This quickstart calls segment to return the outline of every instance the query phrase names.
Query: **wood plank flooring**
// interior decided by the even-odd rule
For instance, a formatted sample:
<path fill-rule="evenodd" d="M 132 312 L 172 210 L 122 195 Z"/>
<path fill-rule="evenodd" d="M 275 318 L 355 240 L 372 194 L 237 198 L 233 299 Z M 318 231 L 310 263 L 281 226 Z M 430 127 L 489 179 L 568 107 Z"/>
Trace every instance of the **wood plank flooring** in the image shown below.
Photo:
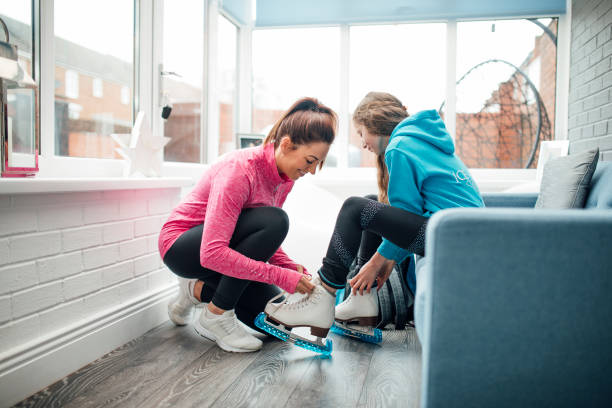
<path fill-rule="evenodd" d="M 199 407 L 346 407 L 418 407 L 420 390 L 421 348 L 413 328 L 400 331 L 383 330 L 383 343 L 375 346 L 330 333 L 334 346 L 331 359 L 322 358 L 316 354 L 274 339 L 265 340 L 262 351 L 254 353 L 228 353 L 221 350 L 212 342 L 197 335 L 191 326 L 177 327 L 167 322 L 21 402 L 15 407 Z"/>

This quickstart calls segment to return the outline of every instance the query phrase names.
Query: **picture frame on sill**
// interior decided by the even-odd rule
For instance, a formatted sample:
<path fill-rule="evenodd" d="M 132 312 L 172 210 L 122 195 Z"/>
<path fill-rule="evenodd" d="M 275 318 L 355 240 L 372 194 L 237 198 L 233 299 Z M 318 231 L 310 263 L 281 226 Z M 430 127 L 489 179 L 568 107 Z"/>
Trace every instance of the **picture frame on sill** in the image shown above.
<path fill-rule="evenodd" d="M 237 149 L 249 148 L 258 146 L 262 144 L 266 136 L 262 134 L 252 133 L 238 133 L 236 138 L 237 142 Z"/>

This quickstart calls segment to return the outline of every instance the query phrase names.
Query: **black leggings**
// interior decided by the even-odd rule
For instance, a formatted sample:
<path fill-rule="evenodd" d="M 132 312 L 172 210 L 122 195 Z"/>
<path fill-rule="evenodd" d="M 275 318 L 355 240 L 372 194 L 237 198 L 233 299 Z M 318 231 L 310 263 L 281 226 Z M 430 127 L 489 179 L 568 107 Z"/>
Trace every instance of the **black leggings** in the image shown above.
<path fill-rule="evenodd" d="M 380 203 L 376 200 L 376 196 L 367 196 L 366 198 L 358 197 L 351 197 L 345 201 L 338 216 L 330 243 L 319 274 L 324 282 L 335 288 L 344 288 L 349 269 L 356 256 L 358 265 L 362 265 L 370 259 L 377 249 L 381 242 L 383 237 L 400 247 L 418 255 L 424 255 L 424 238 L 428 218 L 410 212 L 403 209 Z"/>
<path fill-rule="evenodd" d="M 185 232 L 178 238 L 167 252 L 163 261 L 175 274 L 184 278 L 194 278 L 204 281 L 201 297 L 202 302 L 210 302 L 222 309 L 227 310 L 234 309 L 239 320 L 253 328 L 257 329 L 254 325 L 254 319 L 264 308 L 268 301 L 281 292 L 276 286 L 265 283 L 240 279 L 228 276 L 201 266 L 200 261 L 200 248 L 202 237 L 203 225 L 198 225 Z M 287 235 L 289 223 L 288 217 L 282 209 L 275 207 L 257 207 L 243 210 L 238 218 L 234 232 L 230 241 L 229 247 L 254 260 L 265 262 L 276 252 Z"/>

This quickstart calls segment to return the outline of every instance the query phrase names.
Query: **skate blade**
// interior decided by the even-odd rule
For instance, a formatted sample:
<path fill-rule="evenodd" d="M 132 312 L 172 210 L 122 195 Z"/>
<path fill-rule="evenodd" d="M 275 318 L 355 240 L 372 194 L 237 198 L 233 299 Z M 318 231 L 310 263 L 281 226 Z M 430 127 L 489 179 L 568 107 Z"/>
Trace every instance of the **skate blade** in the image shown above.
<path fill-rule="evenodd" d="M 277 338 L 281 340 L 293 343 L 297 346 L 324 355 L 322 356 L 331 357 L 333 346 L 331 339 L 327 339 L 325 343 L 319 338 L 314 342 L 285 329 L 285 328 L 275 324 L 269 321 L 265 313 L 261 312 L 256 318 L 254 322 L 256 326 Z"/>
<path fill-rule="evenodd" d="M 334 333 L 354 338 L 370 343 L 377 344 L 382 341 L 382 331 L 377 328 L 366 328 L 361 326 L 349 325 L 345 325 L 338 322 L 335 322 L 330 329 Z"/>

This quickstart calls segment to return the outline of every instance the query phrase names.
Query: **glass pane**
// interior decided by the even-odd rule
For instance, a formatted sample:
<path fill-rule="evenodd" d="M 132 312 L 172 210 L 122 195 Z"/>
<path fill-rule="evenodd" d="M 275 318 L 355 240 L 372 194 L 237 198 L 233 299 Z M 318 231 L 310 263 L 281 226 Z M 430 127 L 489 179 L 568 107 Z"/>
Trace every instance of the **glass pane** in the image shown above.
<path fill-rule="evenodd" d="M 267 134 L 273 125 L 288 108 L 298 99 L 305 96 L 314 97 L 338 113 L 340 97 L 340 38 L 339 27 L 311 28 L 255 30 L 253 34 L 253 97 L 252 132 L 260 134 Z M 325 164 L 332 166 L 337 161 L 333 145 Z"/>
<path fill-rule="evenodd" d="M 388 92 L 399 98 L 410 113 L 428 109 L 438 109 L 445 97 L 445 74 L 446 24 L 411 24 L 368 26 L 356 26 L 350 28 L 350 60 L 349 111 L 351 116 L 360 101 L 370 91 Z M 351 128 L 349 142 L 349 167 L 368 167 L 375 166 L 375 155 L 361 147 L 361 142 L 350 119 Z"/>
<path fill-rule="evenodd" d="M 220 134 L 219 149 L 219 155 L 235 149 L 234 129 L 235 117 L 236 76 L 237 54 L 237 27 L 226 18 L 222 16 L 218 16 L 218 45 L 217 50 L 218 54 L 217 93 L 219 100 L 219 130 Z"/>
<path fill-rule="evenodd" d="M 463 22 L 457 24 L 457 86 L 456 145 L 457 153 L 470 168 L 516 168 L 535 167 L 539 142 L 553 139 L 555 104 L 556 74 L 556 46 L 551 36 L 555 37 L 557 32 L 557 19 L 540 19 L 540 23 L 550 31 L 550 35 L 532 21 L 523 20 Z"/>
<path fill-rule="evenodd" d="M 32 89 L 22 89 L 7 88 L 7 136 L 8 165 L 11 167 L 35 167 L 35 104 L 34 99 L 35 91 Z"/>
<path fill-rule="evenodd" d="M 32 29 L 32 0 L 0 0 L 0 16 L 7 26 L 9 31 L 10 40 L 10 44 L 18 46 L 18 58 L 21 65 L 32 78 L 32 40 L 33 36 Z M 0 28 L 0 41 L 6 41 L 4 31 Z"/>
<path fill-rule="evenodd" d="M 204 2 L 200 0 L 184 0 L 179 2 L 175 1 L 165 0 L 163 11 L 163 70 L 167 73 L 162 76 L 164 97 L 161 104 L 171 106 L 170 116 L 164 122 L 164 134 L 171 139 L 164 149 L 164 159 L 168 161 L 200 163 L 201 131 L 201 112 L 203 65 Z M 184 48 L 186 44 L 190 44 L 188 48 Z"/>
<path fill-rule="evenodd" d="M 104 158 L 119 158 L 114 151 L 115 145 L 110 135 L 114 133 L 130 133 L 132 125 L 132 94 L 134 67 L 133 61 L 134 27 L 134 2 L 122 0 L 54 0 L 55 56 L 55 154 L 66 156 Z M 123 88 L 129 89 L 129 99 L 126 105 L 123 95 Z"/>

